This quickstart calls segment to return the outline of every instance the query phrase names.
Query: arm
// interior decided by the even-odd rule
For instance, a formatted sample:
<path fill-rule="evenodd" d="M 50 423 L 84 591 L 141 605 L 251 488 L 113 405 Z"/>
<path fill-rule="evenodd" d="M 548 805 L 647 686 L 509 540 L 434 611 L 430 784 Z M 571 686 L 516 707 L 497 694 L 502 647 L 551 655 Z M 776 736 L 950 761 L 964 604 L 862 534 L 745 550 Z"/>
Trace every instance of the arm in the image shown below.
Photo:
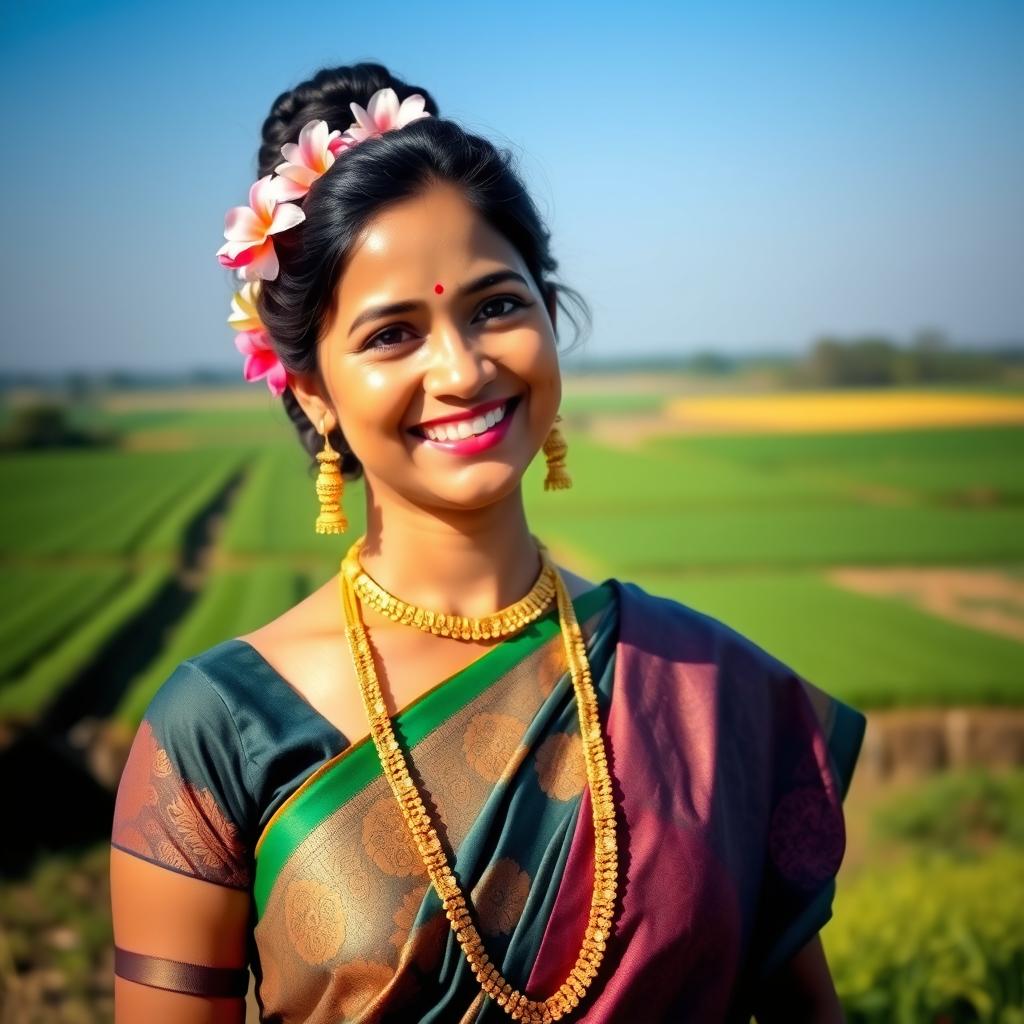
<path fill-rule="evenodd" d="M 111 852 L 111 895 L 115 945 L 122 950 L 186 963 L 216 967 L 236 968 L 246 966 L 246 942 L 250 903 L 249 893 L 183 875 L 112 847 Z M 115 977 L 115 1024 L 145 1021 L 149 1024 L 241 1024 L 246 1014 L 244 997 L 214 997 L 185 994 Z"/>
<path fill-rule="evenodd" d="M 845 1020 L 824 953 L 819 933 L 811 940 L 767 981 L 755 1000 L 754 1017 L 758 1024 L 844 1024 Z"/>

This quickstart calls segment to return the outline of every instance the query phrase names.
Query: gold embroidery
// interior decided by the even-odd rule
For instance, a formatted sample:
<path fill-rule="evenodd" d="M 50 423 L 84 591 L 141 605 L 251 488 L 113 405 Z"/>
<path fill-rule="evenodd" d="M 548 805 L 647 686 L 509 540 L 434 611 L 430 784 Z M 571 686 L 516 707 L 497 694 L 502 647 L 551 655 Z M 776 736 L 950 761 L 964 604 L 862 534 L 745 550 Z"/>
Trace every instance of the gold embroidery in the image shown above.
<path fill-rule="evenodd" d="M 471 899 L 479 914 L 481 932 L 491 935 L 511 932 L 521 917 L 529 895 L 531 880 L 529 875 L 514 859 L 506 857 L 493 862 L 486 870 L 472 893 Z"/>
<path fill-rule="evenodd" d="M 401 877 L 426 874 L 426 869 L 416 848 L 394 796 L 390 792 L 372 804 L 363 819 L 362 832 L 363 846 L 367 854 L 378 868 L 387 874 Z"/>
<path fill-rule="evenodd" d="M 289 938 L 298 955 L 309 964 L 321 964 L 334 957 L 344 942 L 346 934 L 346 924 L 338 895 L 328 887 L 316 881 L 305 879 L 295 879 L 288 885 L 285 895 L 285 920 Z"/>
<path fill-rule="evenodd" d="M 556 733 L 544 740 L 536 754 L 536 768 L 541 789 L 551 798 L 562 801 L 568 800 L 580 794 L 586 783 L 586 765 L 581 740 L 578 734 Z"/>
<path fill-rule="evenodd" d="M 333 976 L 338 994 L 337 1009 L 342 1019 L 355 1018 L 379 993 L 394 977 L 394 970 L 386 964 L 367 960 L 356 960 L 342 965 L 335 969 Z"/>
<path fill-rule="evenodd" d="M 379 775 L 310 834 L 278 877 L 254 937 L 264 970 L 260 993 L 267 1019 L 298 1019 L 327 1024 L 345 1019 L 366 1023 L 412 1015 L 431 1001 L 416 979 L 427 979 L 429 995 L 450 947 L 450 926 L 440 907 L 424 921 L 413 925 L 425 901 L 436 902 L 424 872 L 412 873 L 422 863 L 404 841 L 408 830 L 399 813 L 387 819 L 398 808 L 385 778 Z M 562 641 L 557 638 L 535 651 L 414 745 L 410 759 L 421 777 L 424 802 L 437 817 L 438 832 L 450 850 L 458 850 L 474 827 L 495 783 L 513 780 L 525 760 L 537 757 L 543 740 L 524 741 L 528 725 L 567 669 Z M 286 927 L 286 894 L 294 878 L 314 879 L 338 894 L 345 921 L 345 942 L 334 959 L 309 967 L 296 953 Z M 509 936 L 524 918 L 532 885 L 531 871 L 508 856 L 483 873 L 469 897 L 481 934 Z M 544 779 L 553 801 L 568 790 L 573 772 L 575 739 L 558 738 L 529 769 Z M 462 1003 L 453 1018 L 473 1020 L 486 1000 Z M 323 769 L 335 768 L 354 748 L 347 748 Z M 582 625 L 588 638 L 603 612 Z M 567 813 L 568 801 L 547 808 L 554 815 Z M 505 836 L 493 857 L 509 852 Z M 576 795 L 585 787 L 585 776 L 579 776 Z"/>
<path fill-rule="evenodd" d="M 115 821 L 115 832 L 122 823 L 136 822 L 146 807 L 156 806 L 158 800 L 156 789 L 152 781 L 155 766 L 166 761 L 166 753 L 159 748 L 148 721 L 144 720 L 140 725 L 124 769 L 118 791 Z"/>
<path fill-rule="evenodd" d="M 192 860 L 215 869 L 229 870 L 229 863 L 223 850 L 237 846 L 237 832 L 234 825 L 224 816 L 210 791 L 205 788 L 199 789 L 186 782 L 182 786 L 176 799 L 167 806 L 168 817 L 175 825 Z"/>
<path fill-rule="evenodd" d="M 556 637 L 553 642 L 549 642 L 538 652 L 540 663 L 534 675 L 535 682 L 542 698 L 547 699 L 562 676 L 569 672 L 563 645 L 560 638 Z M 584 634 L 588 635 L 585 627 L 583 623 Z"/>
<path fill-rule="evenodd" d="M 143 720 L 138 729 L 118 790 L 111 840 L 119 846 L 177 870 L 212 881 L 244 886 L 248 882 L 238 830 L 220 808 L 210 790 L 194 787 L 178 774 L 166 750 L 159 746 L 149 721 Z"/>
<path fill-rule="evenodd" d="M 168 865 L 185 872 L 190 872 L 192 868 L 190 864 L 174 845 L 166 840 L 161 840 L 157 843 L 156 854 L 159 859 Z"/>
<path fill-rule="evenodd" d="M 467 762 L 487 781 L 496 782 L 501 776 L 512 757 L 526 728 L 526 724 L 510 715 L 481 712 L 474 716 L 469 723 L 464 734 L 463 745 Z M 405 829 L 404 820 L 400 819 Z"/>
<path fill-rule="evenodd" d="M 400 950 L 405 944 L 413 925 L 417 913 L 427 892 L 429 886 L 425 883 L 410 890 L 403 896 L 401 904 L 393 914 L 393 920 L 396 925 L 396 930 L 391 934 L 390 942 Z"/>
<path fill-rule="evenodd" d="M 153 776 L 160 778 L 164 778 L 170 775 L 173 769 L 169 758 L 165 750 L 157 746 L 154 739 L 153 744 L 155 749 L 152 756 L 151 768 Z"/>
<path fill-rule="evenodd" d="M 369 873 L 361 866 L 354 867 L 347 871 L 337 871 L 339 865 L 335 865 L 335 870 L 331 873 L 340 876 L 349 896 L 356 902 L 364 902 L 369 899 L 371 894 L 370 889 L 371 882 Z"/>

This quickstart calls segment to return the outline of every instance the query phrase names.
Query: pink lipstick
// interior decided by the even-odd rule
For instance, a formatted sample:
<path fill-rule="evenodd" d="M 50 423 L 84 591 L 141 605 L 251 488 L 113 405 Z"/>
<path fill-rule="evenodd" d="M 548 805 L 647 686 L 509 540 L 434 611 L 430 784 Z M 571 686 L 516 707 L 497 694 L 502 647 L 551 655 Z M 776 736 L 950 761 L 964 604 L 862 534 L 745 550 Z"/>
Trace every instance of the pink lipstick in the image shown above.
<path fill-rule="evenodd" d="M 435 440 L 421 433 L 417 430 L 410 432 L 423 444 L 427 444 L 443 452 L 449 452 L 453 455 L 475 455 L 481 452 L 485 452 L 501 442 L 507 433 L 513 417 L 519 406 L 520 395 L 515 395 L 506 402 L 505 414 L 499 422 L 478 434 L 472 434 L 468 437 L 460 437 L 455 439 Z"/>

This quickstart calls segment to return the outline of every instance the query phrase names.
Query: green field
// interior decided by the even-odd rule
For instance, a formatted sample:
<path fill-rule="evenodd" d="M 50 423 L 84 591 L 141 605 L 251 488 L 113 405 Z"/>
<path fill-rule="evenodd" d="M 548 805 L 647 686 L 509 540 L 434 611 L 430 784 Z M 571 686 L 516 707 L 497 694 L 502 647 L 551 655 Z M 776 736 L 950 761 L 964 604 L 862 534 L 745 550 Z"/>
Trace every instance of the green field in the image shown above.
<path fill-rule="evenodd" d="M 656 411 L 663 396 L 587 393 L 565 404 L 572 491 L 544 493 L 540 458 L 523 482 L 532 526 L 568 567 L 596 579 L 618 576 L 723 619 L 832 693 L 857 705 L 1024 703 L 1024 644 L 1012 637 L 940 617 L 899 596 L 858 594 L 829 581 L 833 566 L 989 568 L 1012 574 L 1024 566 L 1024 475 L 1019 470 L 1024 428 L 1007 426 L 824 434 L 682 435 L 653 438 L 629 447 L 598 440 L 585 429 L 595 414 L 613 424 Z M 0 712 L 30 717 L 46 708 L 109 636 L 146 610 L 163 581 L 180 570 L 188 531 L 219 496 L 223 505 L 214 537 L 206 539 L 194 599 L 166 628 L 165 640 L 123 692 L 118 715 L 136 721 L 148 698 L 177 661 L 274 617 L 332 575 L 348 542 L 364 529 L 362 482 L 347 483 L 345 501 L 351 530 L 342 538 L 315 535 L 314 471 L 275 403 L 189 408 L 165 396 L 152 404 L 89 413 L 93 422 L 117 427 L 131 443 L 123 450 L 7 455 L 0 458 L 0 480 L 8 497 L 0 514 L 0 555 L 7 571 L 0 587 L 8 607 L 0 666 Z"/>
<path fill-rule="evenodd" d="M 1024 705 L 1024 627 L 1024 549 L 1024 427 L 940 428 L 828 434 L 676 434 L 621 444 L 616 433 L 655 416 L 666 395 L 654 387 L 648 393 L 568 395 L 564 407 L 571 491 L 544 492 L 542 458 L 531 466 L 523 483 L 531 526 L 565 566 L 596 581 L 616 576 L 723 620 L 829 692 L 863 710 L 919 706 Z M 64 794 L 66 762 L 54 757 L 79 726 L 121 751 L 156 691 L 182 660 L 273 619 L 333 576 L 347 545 L 364 530 L 363 482 L 345 484 L 346 536 L 317 536 L 314 471 L 276 403 L 231 392 L 222 406 L 169 394 L 136 396 L 79 413 L 80 421 L 121 431 L 121 449 L 0 455 L 2 595 L 6 612 L 0 631 L 0 735 L 38 735 L 60 721 L 56 747 L 43 747 L 37 772 L 57 763 L 54 794 Z M 888 828 L 916 834 L 918 854 L 871 847 L 840 892 L 823 940 L 850 1021 L 912 1021 L 956 1003 L 1008 1022 L 1021 998 L 1020 885 L 1015 880 L 1021 783 L 996 791 L 969 781 L 931 790 L 894 812 Z M 110 814 L 101 813 L 78 846 L 43 845 L 30 875 L 0 886 L 0 910 L 11 923 L 9 956 L 63 972 L 70 997 L 92 1007 L 91 979 L 110 951 L 104 852 Z M 950 592 L 942 614 L 907 583 L 879 593 L 852 589 L 837 570 L 859 569 L 882 579 L 895 572 L 945 569 L 964 582 L 992 575 L 1005 583 L 1003 597 Z M 81 944 L 73 955 L 51 949 L 48 937 L 70 920 Z M 986 834 L 977 837 L 973 818 L 950 825 L 947 808 L 986 809 Z M 971 848 L 924 869 L 918 857 L 938 846 Z M 954 915 L 929 878 L 961 896 Z M 912 932 L 902 930 L 900 918 L 927 911 Z M 1004 616 L 999 629 L 977 617 L 988 609 Z"/>

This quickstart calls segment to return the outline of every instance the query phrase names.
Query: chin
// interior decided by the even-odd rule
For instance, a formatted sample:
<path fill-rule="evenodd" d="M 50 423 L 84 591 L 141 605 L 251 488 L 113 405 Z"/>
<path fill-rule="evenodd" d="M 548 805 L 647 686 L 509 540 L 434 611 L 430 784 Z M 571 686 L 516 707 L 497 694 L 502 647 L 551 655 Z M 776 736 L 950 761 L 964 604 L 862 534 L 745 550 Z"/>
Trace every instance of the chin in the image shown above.
<path fill-rule="evenodd" d="M 505 499 L 519 488 L 524 473 L 507 466 L 495 466 L 487 467 L 480 466 L 467 468 L 460 481 L 452 481 L 451 486 L 431 491 L 423 496 L 429 504 L 449 510 L 475 510 L 485 508 Z"/>

